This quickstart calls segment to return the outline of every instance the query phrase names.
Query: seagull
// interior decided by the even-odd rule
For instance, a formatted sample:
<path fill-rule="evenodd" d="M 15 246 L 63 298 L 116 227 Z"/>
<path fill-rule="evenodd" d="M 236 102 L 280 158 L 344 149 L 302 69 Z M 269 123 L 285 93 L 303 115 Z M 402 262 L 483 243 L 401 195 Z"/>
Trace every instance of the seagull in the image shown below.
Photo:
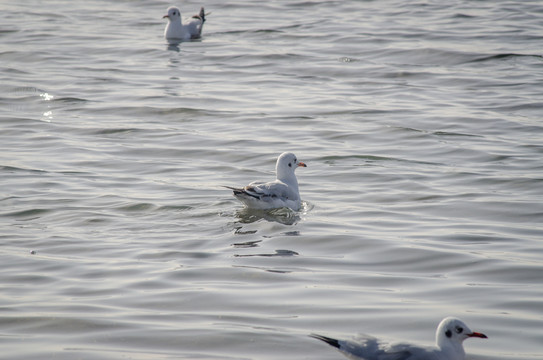
<path fill-rule="evenodd" d="M 258 209 L 273 209 L 287 207 L 295 211 L 299 210 L 301 206 L 301 201 L 298 188 L 298 183 L 295 174 L 296 167 L 307 167 L 305 163 L 298 161 L 296 156 L 292 153 L 288 152 L 284 152 L 278 157 L 276 165 L 276 180 L 271 182 L 253 182 L 242 188 L 238 188 L 225 186 L 233 191 L 234 196 L 249 208 Z"/>
<path fill-rule="evenodd" d="M 380 341 L 370 336 L 360 335 L 356 340 L 339 340 L 315 334 L 309 336 L 321 340 L 338 349 L 348 358 L 354 360 L 461 360 L 465 360 L 465 352 L 462 343 L 465 339 L 472 337 L 487 338 L 487 336 L 478 332 L 473 332 L 462 320 L 452 317 L 447 317 L 439 323 L 436 333 L 436 345 L 433 347 L 425 347 L 404 343 L 390 345 Z"/>
<path fill-rule="evenodd" d="M 165 39 L 170 40 L 177 40 L 181 41 L 200 38 L 204 22 L 206 22 L 204 8 L 202 7 L 198 15 L 194 15 L 186 24 L 182 24 L 181 14 L 178 8 L 172 6 L 167 9 L 167 14 L 162 17 L 164 18 L 168 18 L 168 23 L 165 28 L 164 35 Z"/>

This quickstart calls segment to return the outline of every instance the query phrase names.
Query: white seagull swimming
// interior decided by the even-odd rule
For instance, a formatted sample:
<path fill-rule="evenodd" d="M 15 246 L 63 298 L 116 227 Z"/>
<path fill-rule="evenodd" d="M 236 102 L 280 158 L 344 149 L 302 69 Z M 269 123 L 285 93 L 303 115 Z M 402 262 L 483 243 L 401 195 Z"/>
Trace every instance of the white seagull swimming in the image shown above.
<path fill-rule="evenodd" d="M 242 188 L 226 187 L 233 190 L 234 196 L 249 208 L 258 209 L 271 209 L 287 207 L 295 211 L 299 210 L 301 206 L 301 199 L 299 194 L 298 183 L 295 173 L 296 167 L 306 167 L 306 164 L 298 160 L 294 154 L 289 152 L 285 152 L 278 157 L 276 165 L 276 180 L 271 182 L 253 182 Z"/>
<path fill-rule="evenodd" d="M 369 336 L 363 335 L 354 340 L 339 340 L 315 334 L 310 335 L 310 336 L 323 341 L 335 347 L 347 357 L 354 360 L 465 360 L 465 352 L 462 344 L 465 339 L 472 337 L 487 338 L 487 336 L 481 333 L 472 331 L 465 323 L 458 319 L 453 317 L 447 317 L 439 323 L 436 333 L 436 343 L 435 347 L 425 347 L 404 343 L 389 345 Z"/>
<path fill-rule="evenodd" d="M 168 40 L 181 41 L 200 38 L 204 22 L 206 22 L 204 8 L 201 8 L 199 14 L 191 17 L 186 24 L 183 24 L 181 18 L 181 14 L 178 8 L 172 6 L 167 9 L 167 14 L 162 17 L 169 19 L 164 32 L 164 37 Z"/>

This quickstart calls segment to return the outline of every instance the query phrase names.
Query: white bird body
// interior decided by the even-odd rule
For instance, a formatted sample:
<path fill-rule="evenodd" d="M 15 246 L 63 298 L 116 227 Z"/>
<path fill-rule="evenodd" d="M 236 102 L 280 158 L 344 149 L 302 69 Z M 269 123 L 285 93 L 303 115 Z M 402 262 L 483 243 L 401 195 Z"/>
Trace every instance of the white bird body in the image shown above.
<path fill-rule="evenodd" d="M 206 22 L 204 8 L 202 7 L 199 14 L 193 16 L 183 24 L 181 18 L 181 14 L 178 8 L 174 7 L 167 8 L 167 14 L 162 17 L 167 18 L 168 22 L 165 29 L 164 34 L 165 39 L 176 41 L 183 41 L 200 38 L 204 22 Z"/>
<path fill-rule="evenodd" d="M 299 162 L 294 154 L 286 152 L 278 157 L 276 165 L 276 180 L 269 182 L 253 182 L 242 188 L 226 187 L 234 191 L 234 196 L 249 208 L 258 209 L 271 209 L 287 207 L 295 211 L 299 210 L 301 206 L 301 200 L 298 187 L 298 182 L 294 171 L 298 167 L 306 167 L 305 163 Z"/>
<path fill-rule="evenodd" d="M 442 320 L 437 329 L 436 334 L 436 345 L 433 347 L 426 347 L 405 343 L 394 344 L 390 345 L 375 338 L 370 336 L 362 335 L 352 340 L 338 340 L 319 335 L 310 335 L 313 337 L 323 341 L 335 347 L 348 358 L 354 360 L 465 360 L 465 352 L 462 343 L 465 339 L 472 337 L 487 338 L 484 334 L 476 332 L 472 332 L 466 324 L 457 318 L 449 317 Z"/>

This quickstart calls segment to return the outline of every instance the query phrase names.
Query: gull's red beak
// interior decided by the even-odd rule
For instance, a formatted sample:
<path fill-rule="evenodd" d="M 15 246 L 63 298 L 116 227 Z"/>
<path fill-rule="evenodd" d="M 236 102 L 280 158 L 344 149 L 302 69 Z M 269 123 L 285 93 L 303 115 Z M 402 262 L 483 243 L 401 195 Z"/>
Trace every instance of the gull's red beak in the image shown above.
<path fill-rule="evenodd" d="M 487 338 L 488 338 L 485 334 L 477 332 L 473 332 L 473 333 L 467 335 L 470 337 Z"/>
<path fill-rule="evenodd" d="M 301 162 L 298 163 L 299 168 L 300 166 L 303 167 L 307 167 L 307 165 L 305 163 Z"/>
<path fill-rule="evenodd" d="M 162 17 L 164 18 L 169 18 L 169 14 L 168 16 L 167 14 Z"/>

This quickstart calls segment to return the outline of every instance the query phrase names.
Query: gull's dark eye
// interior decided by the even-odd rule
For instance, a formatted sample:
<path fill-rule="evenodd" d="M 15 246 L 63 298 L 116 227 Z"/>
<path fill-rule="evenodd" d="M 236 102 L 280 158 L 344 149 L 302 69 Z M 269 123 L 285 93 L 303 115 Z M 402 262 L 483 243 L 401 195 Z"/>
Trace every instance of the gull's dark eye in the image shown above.
<path fill-rule="evenodd" d="M 462 333 L 464 329 L 462 327 L 458 327 L 457 326 L 456 331 L 458 334 Z"/>
<path fill-rule="evenodd" d="M 449 330 L 448 329 L 445 333 L 445 335 L 449 338 L 453 337 L 452 336 L 452 332 Z"/>
<path fill-rule="evenodd" d="M 174 11 L 173 14 L 174 15 L 178 14 Z"/>

